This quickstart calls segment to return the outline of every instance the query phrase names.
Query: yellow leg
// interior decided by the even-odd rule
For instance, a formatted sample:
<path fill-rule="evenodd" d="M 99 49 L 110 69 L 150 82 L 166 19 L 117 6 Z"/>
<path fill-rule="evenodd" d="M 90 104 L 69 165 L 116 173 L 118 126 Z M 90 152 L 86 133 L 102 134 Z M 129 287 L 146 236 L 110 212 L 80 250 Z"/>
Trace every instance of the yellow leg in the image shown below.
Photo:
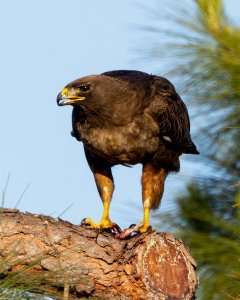
<path fill-rule="evenodd" d="M 111 174 L 105 174 L 95 173 L 94 175 L 98 190 L 103 203 L 103 214 L 101 219 L 99 223 L 94 223 L 90 218 L 86 218 L 83 223 L 90 226 L 90 228 L 97 229 L 101 231 L 105 229 L 115 228 L 116 224 L 111 222 L 110 218 L 109 217 L 109 212 L 110 204 L 114 188 L 113 179 Z"/>
<path fill-rule="evenodd" d="M 110 221 L 109 214 L 109 204 L 110 203 L 106 202 L 104 204 L 103 214 L 101 219 L 100 222 L 96 223 L 93 222 L 90 218 L 86 218 L 84 221 L 84 224 L 88 225 L 93 229 L 99 229 L 101 231 L 105 229 L 109 229 L 116 225 Z"/>
<path fill-rule="evenodd" d="M 146 232 L 147 231 L 149 227 L 149 223 L 150 209 L 149 207 L 144 207 L 143 225 L 139 228 L 139 232 L 142 233 Z"/>

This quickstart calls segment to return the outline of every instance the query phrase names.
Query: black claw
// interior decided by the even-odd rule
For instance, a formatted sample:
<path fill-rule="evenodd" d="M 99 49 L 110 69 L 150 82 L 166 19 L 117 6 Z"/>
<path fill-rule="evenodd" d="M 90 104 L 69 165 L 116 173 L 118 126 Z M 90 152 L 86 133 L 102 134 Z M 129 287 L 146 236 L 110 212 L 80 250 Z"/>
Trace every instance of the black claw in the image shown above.
<path fill-rule="evenodd" d="M 81 220 L 80 225 L 81 226 L 86 226 L 88 224 L 85 223 L 86 219 L 87 218 L 85 218 Z"/>
<path fill-rule="evenodd" d="M 113 225 L 112 229 L 115 234 L 118 234 L 122 232 L 121 228 L 116 224 L 114 224 L 114 227 Z"/>
<path fill-rule="evenodd" d="M 129 227 L 129 229 L 131 229 L 135 227 L 137 225 L 135 224 L 131 224 Z"/>

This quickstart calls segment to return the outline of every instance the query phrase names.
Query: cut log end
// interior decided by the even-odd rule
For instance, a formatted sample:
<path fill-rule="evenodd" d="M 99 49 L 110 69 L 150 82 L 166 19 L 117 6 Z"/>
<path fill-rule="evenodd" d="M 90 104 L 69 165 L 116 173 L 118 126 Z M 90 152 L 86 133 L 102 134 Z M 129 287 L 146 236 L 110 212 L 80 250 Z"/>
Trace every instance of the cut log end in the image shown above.
<path fill-rule="evenodd" d="M 195 272 L 196 264 L 182 242 L 169 233 L 161 233 L 153 232 L 140 235 L 125 241 L 115 239 L 111 233 L 101 233 L 72 224 L 68 222 L 40 215 L 35 215 L 28 213 L 22 213 L 16 210 L 6 209 L 0 209 L 0 263 L 5 266 L 2 272 L 6 276 L 10 276 L 17 270 L 35 261 L 31 268 L 25 268 L 25 272 L 32 276 L 41 274 L 48 278 L 49 288 L 52 292 L 54 282 L 54 289 L 59 290 L 63 289 L 64 297 L 74 298 L 84 296 L 103 296 L 110 299 L 131 299 L 135 300 L 148 299 L 188 300 L 193 299 L 198 285 L 198 280 Z"/>
<path fill-rule="evenodd" d="M 156 296 L 161 295 L 162 299 L 191 299 L 194 294 L 196 287 L 196 277 L 195 272 L 196 264 L 190 256 L 188 252 L 180 240 L 176 239 L 169 233 L 154 234 L 147 238 L 150 240 L 146 242 L 146 246 L 143 252 L 141 264 L 144 272 L 143 278 L 148 289 Z"/>

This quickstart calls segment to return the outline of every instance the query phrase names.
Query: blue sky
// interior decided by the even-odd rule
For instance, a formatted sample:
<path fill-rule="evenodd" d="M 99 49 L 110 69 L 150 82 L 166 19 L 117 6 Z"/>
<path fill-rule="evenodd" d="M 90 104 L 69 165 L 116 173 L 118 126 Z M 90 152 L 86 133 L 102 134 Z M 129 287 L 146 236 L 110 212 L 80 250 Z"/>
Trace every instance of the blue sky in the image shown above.
<path fill-rule="evenodd" d="M 1 139 L 0 162 L 0 189 L 3 190 L 9 173 L 10 179 L 5 199 L 5 207 L 14 207 L 25 187 L 30 183 L 29 188 L 18 206 L 23 211 L 48 214 L 57 217 L 69 206 L 74 205 L 61 217 L 77 224 L 87 216 L 97 220 L 101 217 L 102 207 L 92 175 L 86 163 L 81 144 L 70 136 L 71 126 L 71 107 L 58 108 L 56 104 L 56 96 L 67 83 L 77 78 L 90 74 L 95 74 L 114 69 L 137 69 L 153 73 L 151 65 L 138 59 L 134 49 L 139 48 L 145 43 L 144 36 L 135 26 L 149 23 L 149 13 L 138 5 L 143 3 L 148 8 L 160 7 L 158 0 L 139 1 L 123 0 L 119 1 L 103 0 L 35 0 L 0 0 L 1 15 L 0 24 L 1 47 L 0 51 L 1 63 L 0 74 L 1 84 L 0 135 Z M 111 209 L 111 217 L 123 227 L 141 220 L 141 189 L 140 185 L 141 165 L 133 168 L 115 167 L 113 171 L 116 187 Z M 167 191 L 163 201 L 163 209 L 171 203 L 166 201 L 177 189 L 181 175 L 176 175 L 168 180 Z M 239 17 L 240 5 L 238 0 L 228 1 L 228 11 L 235 19 Z M 192 172 L 191 167 L 182 165 L 182 173 L 191 177 Z M 166 6 L 166 1 L 161 2 Z"/>

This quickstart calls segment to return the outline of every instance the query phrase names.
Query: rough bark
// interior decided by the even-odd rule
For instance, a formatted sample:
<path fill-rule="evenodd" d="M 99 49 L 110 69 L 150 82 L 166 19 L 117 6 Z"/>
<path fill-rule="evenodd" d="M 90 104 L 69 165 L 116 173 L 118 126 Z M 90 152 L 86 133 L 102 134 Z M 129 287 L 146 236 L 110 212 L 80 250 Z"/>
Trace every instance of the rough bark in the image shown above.
<path fill-rule="evenodd" d="M 198 283 L 195 271 L 196 265 L 193 259 L 181 241 L 169 233 L 163 233 L 151 232 L 134 237 L 128 240 L 118 240 L 110 233 L 101 233 L 46 216 L 27 213 L 22 213 L 17 210 L 1 209 L 0 214 L 0 256 L 1 276 L 9 276 L 24 267 L 24 276 L 41 276 L 45 278 L 44 285 L 51 290 L 63 290 L 65 297 L 73 298 L 95 296 L 100 296 L 110 299 L 170 299 L 174 300 L 181 299 L 193 299 Z"/>

